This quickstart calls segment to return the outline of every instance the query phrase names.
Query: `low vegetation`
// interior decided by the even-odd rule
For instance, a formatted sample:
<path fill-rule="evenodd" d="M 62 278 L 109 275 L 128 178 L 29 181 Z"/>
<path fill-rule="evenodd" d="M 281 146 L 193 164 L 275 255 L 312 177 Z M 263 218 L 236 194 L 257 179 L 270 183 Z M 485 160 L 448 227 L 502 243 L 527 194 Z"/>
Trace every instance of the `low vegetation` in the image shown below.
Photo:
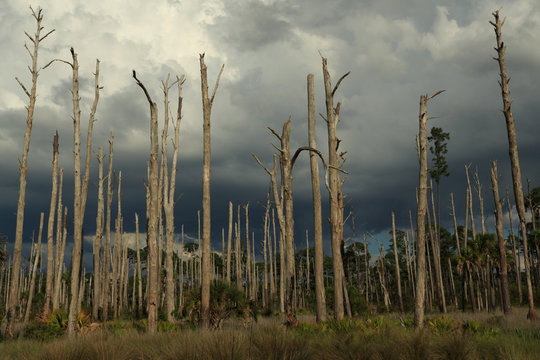
<path fill-rule="evenodd" d="M 506 317 L 499 313 L 491 314 L 451 313 L 447 315 L 427 314 L 423 331 L 414 330 L 414 323 L 412 315 L 401 316 L 395 313 L 371 317 L 328 321 L 316 324 L 312 315 L 299 316 L 300 324 L 297 328 L 286 327 L 283 320 L 276 317 L 259 317 L 258 321 L 247 324 L 238 317 L 224 321 L 221 331 L 204 331 L 190 326 L 189 322 L 173 324 L 161 320 L 158 334 L 146 335 L 145 321 L 113 321 L 85 332 L 73 339 L 64 336 L 67 318 L 65 314 L 55 314 L 39 328 L 35 322 L 27 327 L 22 338 L 15 341 L 0 343 L 0 352 L 5 359 L 335 359 L 536 359 L 540 350 L 540 328 L 534 323 L 523 320 L 527 308 L 517 308 L 513 314 Z M 90 329 L 90 323 L 85 328 Z"/>

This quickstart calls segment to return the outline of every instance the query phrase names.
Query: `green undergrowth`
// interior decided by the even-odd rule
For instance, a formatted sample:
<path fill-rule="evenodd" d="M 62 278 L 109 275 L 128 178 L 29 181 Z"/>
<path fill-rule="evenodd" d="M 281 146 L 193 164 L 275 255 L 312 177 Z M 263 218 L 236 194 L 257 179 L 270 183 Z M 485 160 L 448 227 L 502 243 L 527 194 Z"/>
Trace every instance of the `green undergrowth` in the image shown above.
<path fill-rule="evenodd" d="M 310 318 L 302 318 L 298 328 L 288 328 L 272 318 L 262 318 L 256 323 L 247 327 L 229 325 L 220 330 L 204 331 L 166 322 L 160 322 L 158 334 L 152 336 L 145 334 L 146 324 L 145 320 L 134 322 L 123 320 L 110 322 L 93 332 L 70 339 L 65 336 L 55 334 L 46 339 L 36 336 L 0 343 L 1 359 L 209 359 L 525 359 L 537 359 L 540 352 L 540 328 L 538 323 L 521 322 L 522 326 L 515 320 L 493 315 L 482 317 L 462 317 L 451 315 L 427 315 L 423 330 L 414 330 L 412 316 L 401 316 L 395 313 L 364 319 L 347 319 L 340 321 L 333 320 L 317 324 Z M 63 316 L 56 316 L 57 323 L 62 324 Z"/>

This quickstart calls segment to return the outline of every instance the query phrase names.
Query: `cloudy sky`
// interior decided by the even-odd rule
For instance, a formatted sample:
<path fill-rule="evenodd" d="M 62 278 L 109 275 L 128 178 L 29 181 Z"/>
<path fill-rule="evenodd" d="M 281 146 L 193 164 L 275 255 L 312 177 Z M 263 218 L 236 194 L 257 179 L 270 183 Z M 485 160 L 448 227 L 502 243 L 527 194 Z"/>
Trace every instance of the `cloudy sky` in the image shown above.
<path fill-rule="evenodd" d="M 292 116 L 292 148 L 307 144 L 307 111 L 306 74 L 315 73 L 317 112 L 325 113 L 320 53 L 327 57 L 333 81 L 351 70 L 335 97 L 342 103 L 338 135 L 347 154 L 345 169 L 350 173 L 344 187 L 355 215 L 357 237 L 367 231 L 386 241 L 393 209 L 399 227 L 408 228 L 408 210 L 414 211 L 418 166 L 414 141 L 418 126 L 419 94 L 447 90 L 428 104 L 430 115 L 439 117 L 427 125 L 441 127 L 450 133 L 448 148 L 449 178 L 444 178 L 441 185 L 443 226 L 451 226 L 448 210 L 450 192 L 454 192 L 458 218 L 464 218 L 465 187 L 464 163 L 479 168 L 489 225 L 493 223 L 488 161 L 499 160 L 502 192 L 510 182 L 507 138 L 497 78 L 491 13 L 498 8 L 508 18 L 503 30 L 518 139 L 523 180 L 531 177 L 533 186 L 540 185 L 540 169 L 538 163 L 540 125 L 536 116 L 540 111 L 538 78 L 540 73 L 540 3 L 534 0 L 393 1 L 389 0 L 262 0 L 244 1 L 228 0 L 78 1 L 50 0 L 42 3 L 16 0 L 1 0 L 0 5 L 0 67 L 0 193 L 0 230 L 13 242 L 18 185 L 18 166 L 22 151 L 26 97 L 14 78 L 30 85 L 24 30 L 32 34 L 36 27 L 28 6 L 43 7 L 45 31 L 56 29 L 42 44 L 38 62 L 43 65 L 55 58 L 70 60 L 69 47 L 74 47 L 79 59 L 84 135 L 93 94 L 93 74 L 96 57 L 101 61 L 101 94 L 94 131 L 94 152 L 100 146 L 106 148 L 109 131 L 115 131 L 114 169 L 123 173 L 123 213 L 126 232 L 134 231 L 134 212 L 145 213 L 143 180 L 149 151 L 149 111 L 146 99 L 130 75 L 133 68 L 162 110 L 161 80 L 185 73 L 184 114 L 181 126 L 177 194 L 184 194 L 176 209 L 177 228 L 184 223 L 186 234 L 196 238 L 197 210 L 201 208 L 202 130 L 199 53 L 206 53 L 211 88 L 222 64 L 226 64 L 212 113 L 212 235 L 215 246 L 221 243 L 221 227 L 226 226 L 228 201 L 250 203 L 251 224 L 259 237 L 269 177 L 250 156 L 254 152 L 270 167 L 275 140 L 266 127 L 278 129 Z M 56 63 L 41 72 L 30 151 L 24 239 L 28 243 L 43 211 L 48 215 L 53 131 L 60 132 L 60 164 L 65 170 L 64 204 L 72 205 L 72 159 L 73 135 L 71 99 L 71 70 L 66 64 Z M 304 247 L 304 230 L 312 227 L 308 157 L 303 154 L 294 171 L 295 224 L 298 248 Z M 84 234 L 88 236 L 95 232 L 97 163 L 94 156 Z M 318 146 L 326 153 L 325 122 L 318 118 Z M 329 251 L 329 238 L 325 234 L 325 248 Z M 479 213 L 476 197 L 475 212 Z"/>

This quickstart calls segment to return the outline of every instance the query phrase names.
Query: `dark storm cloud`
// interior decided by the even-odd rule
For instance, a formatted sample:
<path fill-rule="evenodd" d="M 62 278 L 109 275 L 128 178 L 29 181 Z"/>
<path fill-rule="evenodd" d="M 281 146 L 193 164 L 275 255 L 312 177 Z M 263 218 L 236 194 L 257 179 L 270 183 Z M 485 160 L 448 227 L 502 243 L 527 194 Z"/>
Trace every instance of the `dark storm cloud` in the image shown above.
<path fill-rule="evenodd" d="M 263 3 L 255 1 L 227 1 L 226 14 L 222 16 L 218 16 L 213 24 L 209 26 L 209 30 L 214 33 L 223 41 L 240 51 L 257 51 L 258 49 L 274 42 L 290 40 L 293 35 L 290 24 L 282 19 L 284 9 L 277 3 L 267 5 Z"/>

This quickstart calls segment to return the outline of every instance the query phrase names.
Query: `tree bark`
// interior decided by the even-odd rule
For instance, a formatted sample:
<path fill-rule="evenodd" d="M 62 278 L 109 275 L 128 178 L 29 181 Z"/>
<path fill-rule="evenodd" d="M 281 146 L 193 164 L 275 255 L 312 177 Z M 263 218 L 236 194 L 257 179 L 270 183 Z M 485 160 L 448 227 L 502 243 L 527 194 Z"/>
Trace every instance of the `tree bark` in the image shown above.
<path fill-rule="evenodd" d="M 111 207 L 114 189 L 114 183 L 112 167 L 113 161 L 113 152 L 114 134 L 111 130 L 109 141 L 109 156 L 107 182 L 107 202 L 106 213 L 105 236 L 104 258 L 103 263 L 102 293 L 101 301 L 103 310 L 103 321 L 107 322 L 108 318 L 109 307 L 110 301 L 109 297 L 110 291 L 110 272 L 111 266 L 110 264 L 111 260 L 110 258 L 111 244 L 110 240 L 111 236 L 110 229 L 111 231 Z"/>
<path fill-rule="evenodd" d="M 149 184 L 150 196 L 148 214 L 147 236 L 148 248 L 147 266 L 148 288 L 148 323 L 147 332 L 154 335 L 157 331 L 159 298 L 158 300 L 159 285 L 158 260 L 158 230 L 159 194 L 159 185 L 158 180 L 159 176 L 158 161 L 158 152 L 159 148 L 158 133 L 158 120 L 157 105 L 152 100 L 148 92 L 142 83 L 137 79 L 135 71 L 133 71 L 133 76 L 139 86 L 144 92 L 150 107 L 150 141 L 151 145 L 150 154 L 150 175 L 148 180 Z"/>
<path fill-rule="evenodd" d="M 50 205 L 47 227 L 47 270 L 46 279 L 45 302 L 43 313 L 43 317 L 47 318 L 50 312 L 50 309 L 52 297 L 54 276 L 54 225 L 58 187 L 58 158 L 59 154 L 58 149 L 58 131 L 56 131 L 53 142 L 53 158 L 52 185 Z"/>
<path fill-rule="evenodd" d="M 226 269 L 226 280 L 229 284 L 231 280 L 231 262 L 232 232 L 233 210 L 233 205 L 231 201 L 229 201 L 229 211 L 228 226 L 227 247 Z"/>
<path fill-rule="evenodd" d="M 38 240 L 37 244 L 35 248 L 35 253 L 32 271 L 31 274 L 30 286 L 24 320 L 24 326 L 28 323 L 31 311 L 33 298 L 35 290 L 35 286 L 37 274 L 37 266 L 40 259 L 41 253 L 41 240 L 43 227 L 44 217 L 43 211 L 40 215 L 40 222 L 38 234 Z"/>
<path fill-rule="evenodd" d="M 526 226 L 526 217 L 519 159 L 516 135 L 513 114 L 511 108 L 512 101 L 510 100 L 509 79 L 506 68 L 505 59 L 505 52 L 506 46 L 503 44 L 501 31 L 504 21 L 504 19 L 501 23 L 498 10 L 491 14 L 495 17 L 495 22 L 490 22 L 494 27 L 497 43 L 496 49 L 498 56 L 496 59 L 499 65 L 500 75 L 500 84 L 503 103 L 503 112 L 505 117 L 506 123 L 509 147 L 509 154 L 511 162 L 511 166 L 514 194 L 520 223 L 524 252 L 524 258 L 526 278 L 529 310 L 527 316 L 528 319 L 536 319 L 537 315 L 534 306 L 534 296 L 532 286 Z"/>
<path fill-rule="evenodd" d="M 398 294 L 399 303 L 400 307 L 400 312 L 404 314 L 403 299 L 402 295 L 401 282 L 400 269 L 397 248 L 396 230 L 395 225 L 395 215 L 393 211 L 392 212 L 392 227 L 393 243 L 394 255 L 396 275 L 396 279 Z"/>
<path fill-rule="evenodd" d="M 343 196 L 340 190 L 340 186 L 341 182 L 339 174 L 341 156 L 337 153 L 340 141 L 336 135 L 336 128 L 339 121 L 339 111 L 341 103 L 334 107 L 334 95 L 341 82 L 349 73 L 342 76 L 332 90 L 332 87 L 330 75 L 327 69 L 327 59 L 323 57 L 322 59 L 327 115 L 326 119 L 328 134 L 328 145 L 329 185 L 328 185 L 330 209 L 330 221 L 331 243 L 333 259 L 334 279 L 334 318 L 337 320 L 342 320 L 344 316 L 343 279 L 343 263 L 341 251 L 341 244 L 343 240 L 341 228 L 342 221 L 342 215 L 340 205 Z"/>
<path fill-rule="evenodd" d="M 425 220 L 427 209 L 427 132 L 426 128 L 427 120 L 427 102 L 442 92 L 440 91 L 430 96 L 426 95 L 421 95 L 420 100 L 419 125 L 418 146 L 419 170 L 419 187 L 417 217 L 417 239 L 416 264 L 417 268 L 416 272 L 415 309 L 414 320 L 415 324 L 415 328 L 420 329 L 424 327 L 424 311 L 426 272 L 426 257 Z"/>
<path fill-rule="evenodd" d="M 322 217 L 320 185 L 317 155 L 310 151 L 310 163 L 312 188 L 313 208 L 314 237 L 315 255 L 314 273 L 315 283 L 316 311 L 316 318 L 317 322 L 323 322 L 327 320 L 325 293 L 323 278 L 323 255 L 322 224 Z M 314 97 L 314 78 L 313 74 L 309 74 L 307 78 L 308 106 L 308 129 L 309 147 L 317 149 L 316 138 L 315 100 Z"/>
<path fill-rule="evenodd" d="M 27 107 L 26 126 L 23 149 L 19 167 L 19 189 L 17 206 L 16 225 L 14 248 L 9 299 L 6 314 L 7 322 L 5 335 L 9 340 L 14 337 L 15 310 L 18 302 L 19 278 L 19 272 L 21 264 L 21 256 L 23 236 L 24 213 L 25 203 L 28 166 L 28 156 L 35 105 L 37 97 L 37 80 L 40 70 L 37 65 L 39 44 L 43 40 L 55 30 L 53 29 L 45 35 L 41 37 L 41 31 L 43 28 L 41 24 L 43 16 L 40 8 L 37 13 L 30 7 L 33 16 L 36 21 L 36 31 L 33 37 L 25 33 L 33 45 L 33 52 L 25 45 L 25 46 L 32 60 L 32 66 L 30 70 L 32 77 L 32 86 L 30 92 L 23 85 L 17 77 L 16 79 L 29 99 L 29 103 Z"/>
<path fill-rule="evenodd" d="M 220 78 L 223 71 L 224 65 L 222 66 L 216 81 L 211 97 L 208 96 L 207 68 L 204 62 L 204 54 L 200 54 L 201 86 L 203 110 L 203 175 L 202 179 L 203 197 L 202 203 L 203 217 L 203 239 L 202 268 L 201 281 L 202 285 L 201 290 L 201 305 L 200 324 L 203 329 L 208 329 L 210 324 L 210 288 L 211 270 L 210 266 L 211 244 L 210 237 L 211 223 L 210 202 L 211 198 L 210 189 L 210 175 L 211 159 L 210 136 L 210 126 L 211 112 L 214 99 L 219 83 Z"/>
<path fill-rule="evenodd" d="M 92 309 L 92 319 L 97 320 L 99 316 L 100 301 L 101 293 L 101 260 L 102 242 L 103 230 L 104 208 L 103 183 L 104 183 L 103 172 L 103 148 L 99 146 L 98 155 L 98 198 L 96 224 L 96 233 L 93 246 L 94 264 L 94 283 Z"/>
<path fill-rule="evenodd" d="M 495 206 L 496 229 L 499 247 L 499 273 L 501 281 L 502 299 L 503 301 L 502 306 L 504 314 L 509 314 L 511 311 L 511 307 L 509 287 L 506 254 L 506 248 L 503 230 L 503 216 L 502 205 L 499 196 L 497 162 L 492 160 L 491 176 L 492 188 L 494 198 Z"/>

